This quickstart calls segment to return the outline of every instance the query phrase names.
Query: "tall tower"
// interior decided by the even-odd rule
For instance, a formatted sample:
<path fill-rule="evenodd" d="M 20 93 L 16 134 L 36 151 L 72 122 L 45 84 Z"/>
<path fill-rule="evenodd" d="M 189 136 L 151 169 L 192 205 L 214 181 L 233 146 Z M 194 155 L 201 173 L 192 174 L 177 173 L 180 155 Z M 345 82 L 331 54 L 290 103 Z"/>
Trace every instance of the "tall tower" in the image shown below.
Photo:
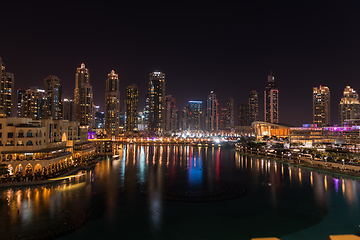
<path fill-rule="evenodd" d="M 319 85 L 321 86 L 319 87 L 314 87 L 313 90 L 313 124 L 317 124 L 318 127 L 322 127 L 330 125 L 330 91 L 328 87 Z"/>
<path fill-rule="evenodd" d="M 360 106 L 359 97 L 356 91 L 349 86 L 346 86 L 343 92 L 343 96 L 339 104 L 339 122 L 340 126 L 344 126 L 344 124 L 345 120 L 356 119 L 360 118 Z"/>
<path fill-rule="evenodd" d="M 62 119 L 65 120 L 74 121 L 74 100 L 70 99 L 63 99 L 62 102 L 63 106 L 62 115 Z"/>
<path fill-rule="evenodd" d="M 253 90 L 249 93 L 249 102 L 248 109 L 249 107 L 248 116 L 249 124 L 250 124 L 255 121 L 257 121 L 258 111 L 258 95 L 257 91 Z"/>
<path fill-rule="evenodd" d="M 48 108 L 47 115 L 48 117 L 52 117 L 52 119 L 62 119 L 62 97 L 61 99 L 62 91 L 61 81 L 57 76 L 53 75 L 54 76 L 50 75 L 50 76 L 46 78 L 43 80 L 43 84 L 44 88 L 47 93 L 47 104 Z"/>
<path fill-rule="evenodd" d="M 275 83 L 274 78 L 270 71 L 270 75 L 268 76 L 268 80 L 266 83 L 266 87 L 264 93 L 264 120 L 265 122 L 274 123 L 278 123 L 279 121 L 278 110 L 278 90 Z"/>
<path fill-rule="evenodd" d="M 38 89 L 37 87 L 31 87 L 30 89 L 26 90 L 22 97 L 21 113 L 21 117 L 30 117 L 34 119 L 39 119 L 48 117 L 47 116 L 48 110 L 47 93 L 46 91 L 42 89 Z"/>
<path fill-rule="evenodd" d="M 164 128 L 165 106 L 165 73 L 159 72 L 153 72 L 149 74 L 149 123 L 148 127 L 150 132 L 160 134 L 164 133 Z"/>
<path fill-rule="evenodd" d="M 89 72 L 84 63 L 82 63 L 80 68 L 77 68 L 77 71 L 75 75 L 74 103 L 74 120 L 80 122 L 81 125 L 88 125 L 91 129 L 94 124 L 94 118 L 93 95 L 93 90 L 90 84 L 90 76 Z"/>
<path fill-rule="evenodd" d="M 206 104 L 206 121 L 205 119 L 206 125 L 206 131 L 218 131 L 219 129 L 219 120 L 218 105 L 219 105 L 216 95 L 212 90 L 208 96 Z"/>
<path fill-rule="evenodd" d="M 137 131 L 138 129 L 138 88 L 136 84 L 127 87 L 126 106 L 126 131 Z"/>
<path fill-rule="evenodd" d="M 238 106 L 238 126 L 248 126 L 249 124 L 249 105 L 241 102 Z"/>
<path fill-rule="evenodd" d="M 110 135 L 118 135 L 119 131 L 119 127 L 120 107 L 120 100 L 119 83 L 118 74 L 115 74 L 115 72 L 113 69 L 108 75 L 106 82 L 105 103 L 105 129 L 107 134 Z"/>
<path fill-rule="evenodd" d="M 0 110 L 8 117 L 9 117 L 13 116 L 13 112 L 14 84 L 14 75 L 13 73 L 9 73 L 5 71 L 5 65 L 2 61 L 1 57 L 0 59 Z"/>
<path fill-rule="evenodd" d="M 234 99 L 230 97 L 231 98 L 228 98 L 226 106 L 227 111 L 226 118 L 226 128 L 229 129 L 229 130 L 234 128 Z"/>
<path fill-rule="evenodd" d="M 188 129 L 191 130 L 201 130 L 202 128 L 202 101 L 190 101 L 188 102 L 187 119 Z"/>
<path fill-rule="evenodd" d="M 177 130 L 178 120 L 178 110 L 176 107 L 176 99 L 171 96 L 172 95 L 167 95 L 165 98 L 165 131 L 168 132 L 176 131 Z"/>

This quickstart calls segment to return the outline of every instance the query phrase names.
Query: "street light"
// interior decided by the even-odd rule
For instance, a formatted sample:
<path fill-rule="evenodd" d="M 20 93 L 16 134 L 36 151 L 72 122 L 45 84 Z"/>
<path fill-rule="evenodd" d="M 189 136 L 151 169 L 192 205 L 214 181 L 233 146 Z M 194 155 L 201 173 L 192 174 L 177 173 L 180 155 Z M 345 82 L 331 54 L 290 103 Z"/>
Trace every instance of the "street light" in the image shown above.
<path fill-rule="evenodd" d="M 345 161 L 346 160 L 342 159 L 342 166 L 344 169 L 344 165 Z"/>

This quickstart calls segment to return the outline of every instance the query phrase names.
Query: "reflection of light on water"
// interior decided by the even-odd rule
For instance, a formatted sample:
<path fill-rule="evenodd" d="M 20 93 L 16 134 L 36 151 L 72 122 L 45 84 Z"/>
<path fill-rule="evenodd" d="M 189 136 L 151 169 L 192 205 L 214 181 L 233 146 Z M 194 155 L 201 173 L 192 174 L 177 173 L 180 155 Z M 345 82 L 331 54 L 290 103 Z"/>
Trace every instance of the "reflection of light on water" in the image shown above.
<path fill-rule="evenodd" d="M 324 186 L 326 192 L 327 189 L 327 177 L 325 174 L 324 179 Z"/>
<path fill-rule="evenodd" d="M 313 174 L 314 173 L 310 172 L 310 179 L 311 187 L 313 187 Z"/>
<path fill-rule="evenodd" d="M 282 178 L 284 174 L 284 169 L 283 165 L 281 165 L 281 168 Z"/>
<path fill-rule="evenodd" d="M 343 178 L 342 180 L 342 190 L 344 196 L 345 194 L 345 183 Z"/>
<path fill-rule="evenodd" d="M 299 168 L 299 180 L 300 186 L 302 183 L 302 177 L 301 168 Z"/>
<path fill-rule="evenodd" d="M 156 191 L 154 191 L 151 197 L 150 202 L 150 210 L 151 216 L 150 214 L 151 222 L 152 226 L 154 230 L 159 230 L 161 227 L 161 220 L 162 210 L 161 197 L 160 193 Z"/>
<path fill-rule="evenodd" d="M 335 188 L 335 192 L 338 193 L 339 187 L 339 179 L 335 178 L 334 177 Z"/>

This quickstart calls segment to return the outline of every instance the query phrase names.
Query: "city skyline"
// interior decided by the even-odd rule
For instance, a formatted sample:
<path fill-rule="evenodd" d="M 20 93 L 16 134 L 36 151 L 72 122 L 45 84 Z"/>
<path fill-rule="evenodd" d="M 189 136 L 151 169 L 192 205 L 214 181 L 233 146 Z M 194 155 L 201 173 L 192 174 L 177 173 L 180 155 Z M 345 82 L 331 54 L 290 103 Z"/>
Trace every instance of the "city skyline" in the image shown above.
<path fill-rule="evenodd" d="M 347 85 L 360 90 L 357 80 L 360 76 L 357 44 L 358 34 L 354 29 L 359 23 L 357 16 L 359 6 L 354 3 L 338 3 L 302 2 L 302 4 L 290 3 L 247 3 L 239 8 L 235 6 L 201 5 L 195 4 L 189 9 L 185 4 L 174 9 L 167 5 L 155 5 L 168 18 L 167 22 L 157 16 L 148 21 L 144 21 L 145 12 L 156 7 L 144 2 L 135 13 L 130 4 L 122 7 L 120 18 L 105 17 L 104 7 L 91 5 L 57 5 L 50 3 L 39 6 L 24 4 L 18 5 L 6 1 L 3 5 L 7 11 L 2 12 L 0 18 L 7 27 L 3 33 L 8 37 L 0 39 L 0 54 L 9 72 L 15 74 L 15 89 L 26 89 L 32 86 L 40 86 L 45 76 L 56 75 L 62 80 L 64 98 L 72 98 L 74 69 L 84 62 L 91 72 L 93 88 L 101 94 L 94 94 L 94 104 L 105 107 L 103 94 L 106 90 L 103 81 L 112 68 L 119 74 L 121 97 L 120 103 L 124 103 L 126 87 L 134 83 L 139 86 L 139 110 L 144 106 L 148 73 L 157 69 L 168 74 L 167 93 L 176 98 L 179 110 L 190 100 L 195 99 L 205 101 L 208 92 L 216 89 L 220 105 L 225 104 L 227 97 L 233 97 L 235 104 L 247 102 L 247 93 L 255 89 L 259 94 L 259 119 L 263 119 L 263 85 L 271 68 L 279 88 L 279 102 L 280 122 L 296 125 L 312 122 L 311 98 L 313 86 L 325 85 L 332 89 L 342 89 Z M 331 124 L 338 123 L 337 105 L 342 95 L 341 91 L 332 91 L 331 116 Z M 99 36 L 104 36 L 109 32 L 115 33 L 115 40 L 104 40 Z M 79 25 L 88 33 L 88 37 L 84 38 L 77 35 Z M 164 37 L 154 38 L 147 37 L 157 31 Z M 85 9 L 78 14 L 73 14 L 77 8 Z M 50 32 L 59 37 L 48 39 Z M 48 23 L 42 20 L 48 15 Z M 57 14 L 58 18 L 52 18 L 53 14 Z M 84 14 L 87 12 L 98 14 Z M 25 33 L 26 39 L 21 37 Z M 122 21 L 128 19 L 134 21 Z"/>

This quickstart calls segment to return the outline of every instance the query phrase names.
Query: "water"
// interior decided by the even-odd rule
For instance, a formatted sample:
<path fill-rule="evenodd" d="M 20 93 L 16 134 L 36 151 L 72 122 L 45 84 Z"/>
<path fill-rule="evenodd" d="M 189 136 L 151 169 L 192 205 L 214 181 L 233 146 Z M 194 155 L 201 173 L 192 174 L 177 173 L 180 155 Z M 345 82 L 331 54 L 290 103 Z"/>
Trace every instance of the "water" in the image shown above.
<path fill-rule="evenodd" d="M 107 159 L 100 162 L 84 176 L 78 178 L 44 186 L 40 186 L 0 189 L 0 239 L 14 239 L 39 236 L 44 238 L 77 239 L 95 239 L 112 238 L 133 239 L 249 239 L 253 237 L 277 237 L 283 239 L 326 239 L 329 234 L 360 234 L 359 191 L 360 187 L 359 180 L 295 167 L 271 160 L 246 156 L 236 153 L 233 149 L 180 146 L 154 146 L 120 145 L 118 151 L 119 159 Z"/>

